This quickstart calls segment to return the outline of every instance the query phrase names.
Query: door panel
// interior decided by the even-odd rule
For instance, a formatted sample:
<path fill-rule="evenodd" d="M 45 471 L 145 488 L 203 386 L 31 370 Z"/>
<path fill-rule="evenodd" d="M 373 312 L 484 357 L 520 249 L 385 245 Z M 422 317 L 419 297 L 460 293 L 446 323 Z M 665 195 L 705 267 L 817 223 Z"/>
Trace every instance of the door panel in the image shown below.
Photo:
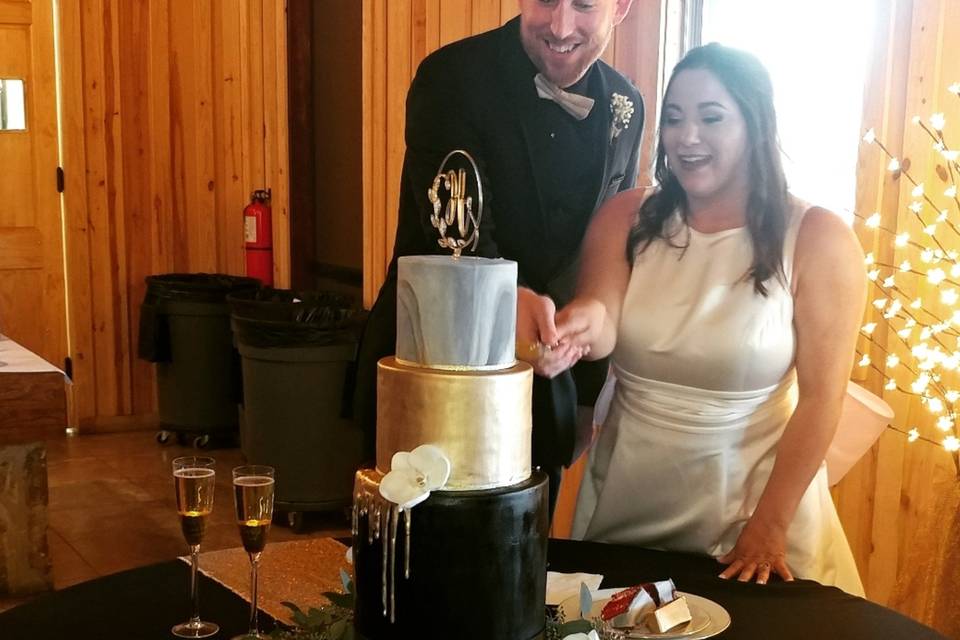
<path fill-rule="evenodd" d="M 60 204 L 56 184 L 56 168 L 58 164 L 56 102 L 52 0 L 18 1 L 0 0 L 0 79 L 18 79 L 24 82 L 26 129 L 21 131 L 0 130 L 0 331 L 59 366 L 67 354 Z"/>

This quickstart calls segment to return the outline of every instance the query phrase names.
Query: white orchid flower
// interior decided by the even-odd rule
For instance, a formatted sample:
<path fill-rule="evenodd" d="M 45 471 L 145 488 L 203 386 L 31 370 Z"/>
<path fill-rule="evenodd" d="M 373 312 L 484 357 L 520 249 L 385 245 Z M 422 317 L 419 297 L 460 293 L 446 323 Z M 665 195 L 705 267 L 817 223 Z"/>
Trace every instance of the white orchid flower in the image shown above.
<path fill-rule="evenodd" d="M 409 509 L 427 499 L 432 491 L 442 488 L 447 482 L 450 472 L 450 462 L 439 448 L 432 445 L 422 445 L 410 452 L 396 452 L 392 459 L 390 472 L 385 475 L 380 484 L 380 493 L 383 498 L 398 505 L 402 509 Z"/>

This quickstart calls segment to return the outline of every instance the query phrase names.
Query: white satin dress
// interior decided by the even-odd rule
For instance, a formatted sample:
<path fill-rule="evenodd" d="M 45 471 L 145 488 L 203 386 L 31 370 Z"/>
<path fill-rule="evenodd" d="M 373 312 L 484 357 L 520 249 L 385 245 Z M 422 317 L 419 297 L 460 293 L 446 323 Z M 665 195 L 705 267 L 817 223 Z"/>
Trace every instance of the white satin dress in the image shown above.
<path fill-rule="evenodd" d="M 677 215 L 672 222 L 679 230 L 674 244 L 690 243 L 686 251 L 658 240 L 637 257 L 628 286 L 612 363 L 616 380 L 611 405 L 593 449 L 578 498 L 572 537 L 721 556 L 731 550 L 756 506 L 773 467 L 778 442 L 797 402 L 792 290 L 771 278 L 766 298 L 754 292 L 752 280 L 744 279 L 752 260 L 751 236 L 745 227 L 706 234 L 685 226 Z M 787 564 L 795 576 L 833 585 L 858 596 L 864 591 L 828 489 L 826 467 L 823 463 L 804 495 L 788 532 Z M 790 281 L 797 233 L 808 204 L 793 198 L 784 249 L 785 274 Z"/>

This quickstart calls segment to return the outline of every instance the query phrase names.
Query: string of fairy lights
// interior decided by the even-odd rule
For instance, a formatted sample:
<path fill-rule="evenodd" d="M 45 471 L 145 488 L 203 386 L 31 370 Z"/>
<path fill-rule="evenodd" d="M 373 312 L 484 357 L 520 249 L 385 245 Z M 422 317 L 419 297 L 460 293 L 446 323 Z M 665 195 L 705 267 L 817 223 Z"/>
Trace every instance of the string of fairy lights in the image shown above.
<path fill-rule="evenodd" d="M 958 432 L 960 389 L 954 388 L 960 363 L 960 217 L 960 199 L 957 185 L 960 178 L 960 150 L 950 148 L 944 133 L 946 123 L 944 113 L 935 113 L 925 121 L 918 116 L 912 121 L 930 140 L 937 157 L 935 173 L 944 186 L 928 187 L 911 175 L 909 160 L 897 158 L 877 138 L 873 128 L 866 131 L 863 141 L 880 149 L 888 158 L 887 169 L 897 178 L 908 180 L 911 186 L 911 201 L 907 208 L 921 230 L 919 234 L 883 227 L 880 212 L 868 216 L 856 215 L 868 228 L 892 241 L 893 252 L 882 251 L 895 257 L 908 251 L 919 259 L 919 263 L 906 258 L 885 262 L 871 252 L 866 255 L 865 262 L 874 293 L 871 303 L 883 320 L 865 323 L 860 332 L 872 347 L 858 352 L 858 366 L 875 370 L 883 377 L 885 390 L 916 396 L 934 419 L 934 424 L 940 435 L 936 438 L 926 437 L 915 425 L 899 432 L 906 434 L 909 442 L 920 440 L 935 444 L 956 455 L 960 450 Z M 923 299 L 918 291 L 923 280 L 929 284 L 934 300 Z M 960 99 L 960 82 L 948 86 L 949 93 Z M 874 338 L 881 324 L 885 325 L 885 340 Z M 879 352 L 883 356 L 875 362 L 871 355 Z"/>

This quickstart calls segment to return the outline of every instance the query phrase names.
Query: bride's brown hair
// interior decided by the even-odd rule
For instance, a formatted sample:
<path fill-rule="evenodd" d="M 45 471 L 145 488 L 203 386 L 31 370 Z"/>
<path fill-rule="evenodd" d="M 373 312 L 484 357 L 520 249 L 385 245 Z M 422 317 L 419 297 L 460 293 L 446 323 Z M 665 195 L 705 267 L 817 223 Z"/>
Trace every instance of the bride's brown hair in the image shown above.
<path fill-rule="evenodd" d="M 755 292 L 767 295 L 766 280 L 775 276 L 785 282 L 783 267 L 783 246 L 787 223 L 788 201 L 787 185 L 781 161 L 771 79 L 761 62 L 752 54 L 715 43 L 711 43 L 691 50 L 674 68 L 665 95 L 680 71 L 691 69 L 703 69 L 713 74 L 737 103 L 747 127 L 749 166 L 749 191 L 747 203 L 746 220 L 753 247 L 753 261 L 745 277 L 753 279 Z M 627 258 L 632 266 L 636 255 L 643 252 L 655 238 L 661 238 L 676 246 L 664 226 L 676 210 L 686 222 L 688 215 L 686 194 L 669 166 L 661 134 L 657 146 L 655 176 L 659 189 L 641 205 L 637 221 L 631 229 L 627 241 Z"/>

